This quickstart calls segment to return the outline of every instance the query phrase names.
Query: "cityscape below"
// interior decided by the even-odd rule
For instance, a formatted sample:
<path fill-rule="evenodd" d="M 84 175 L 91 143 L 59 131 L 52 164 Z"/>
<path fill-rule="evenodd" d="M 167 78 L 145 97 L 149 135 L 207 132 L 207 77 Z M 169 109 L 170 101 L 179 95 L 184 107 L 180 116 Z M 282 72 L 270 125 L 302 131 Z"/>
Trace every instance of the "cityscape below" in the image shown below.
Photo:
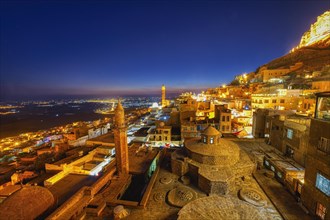
<path fill-rule="evenodd" d="M 133 84 L 120 82 L 109 96 L 97 94 L 79 95 L 30 94 L 8 92 L 10 77 L 5 78 L 6 83 L 2 83 L 0 109 L 0 219 L 24 220 L 29 219 L 65 220 L 74 219 L 117 219 L 240 220 L 306 220 L 313 219 L 330 220 L 330 8 L 316 16 L 302 35 L 299 43 L 288 50 L 287 54 L 255 67 L 255 71 L 239 73 L 227 82 L 219 81 L 217 86 L 209 87 L 201 81 L 201 86 L 189 87 L 183 82 L 180 88 L 180 77 L 173 85 L 163 74 L 164 81 L 135 93 L 139 88 L 132 87 L 130 96 L 119 87 L 128 88 Z M 125 8 L 144 8 L 132 2 L 123 1 Z M 32 8 L 40 3 L 32 2 L 26 5 Z M 98 5 L 114 3 L 110 1 L 94 3 Z M 98 76 L 90 76 L 92 81 Z M 9 2 L 7 8 L 12 10 Z"/>

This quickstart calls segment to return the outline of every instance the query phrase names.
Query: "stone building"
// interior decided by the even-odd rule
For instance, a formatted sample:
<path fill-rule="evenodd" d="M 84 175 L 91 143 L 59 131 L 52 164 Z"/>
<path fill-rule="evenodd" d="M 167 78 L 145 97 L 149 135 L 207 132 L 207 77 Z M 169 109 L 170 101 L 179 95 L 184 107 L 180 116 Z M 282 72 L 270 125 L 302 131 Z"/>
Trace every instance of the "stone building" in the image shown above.
<path fill-rule="evenodd" d="M 315 89 L 321 92 L 328 91 L 330 90 L 330 78 L 329 76 L 326 78 L 315 79 L 312 83 L 312 89 Z"/>
<path fill-rule="evenodd" d="M 266 129 L 268 129 L 267 133 L 269 133 L 268 144 L 269 144 L 277 149 L 282 152 L 283 150 L 282 145 L 283 147 L 283 140 L 284 120 L 286 118 L 279 115 L 274 115 L 272 116 L 267 116 L 266 119 L 266 126 L 267 124 Z"/>
<path fill-rule="evenodd" d="M 199 101 L 198 103 L 198 107 L 196 113 L 196 120 L 206 120 L 214 118 L 214 106 L 213 102 L 209 101 Z"/>
<path fill-rule="evenodd" d="M 330 131 L 330 92 L 325 92 L 317 94 L 317 107 L 315 113 L 315 118 L 311 119 L 309 146 L 308 145 L 306 164 L 304 185 L 303 185 L 301 198 L 304 205 L 309 211 L 320 219 L 330 219 Z"/>
<path fill-rule="evenodd" d="M 228 106 L 224 105 L 216 105 L 215 108 L 215 119 L 219 124 L 219 129 L 221 133 L 230 133 L 232 132 L 231 117 L 231 110 L 226 107 Z"/>
<path fill-rule="evenodd" d="M 254 112 L 253 113 L 253 120 L 252 135 L 256 138 L 264 138 L 264 137 L 268 138 L 269 136 L 269 130 L 270 126 L 269 122 L 266 121 L 267 117 L 267 116 L 271 116 L 278 115 L 281 117 L 285 117 L 289 115 L 293 115 L 295 113 L 292 111 L 268 109 L 258 109 Z"/>
<path fill-rule="evenodd" d="M 263 108 L 263 109 L 267 108 L 279 110 L 297 110 L 298 108 L 299 103 L 301 100 L 302 91 L 300 90 L 275 89 L 265 89 L 251 95 L 252 97 L 251 103 L 253 109 Z"/>
<path fill-rule="evenodd" d="M 153 143 L 154 145 L 156 142 L 163 146 L 171 143 L 171 131 L 172 127 L 170 126 L 166 126 L 164 122 L 160 122 L 156 127 L 154 126 L 151 127 L 148 132 L 148 141 Z"/>
<path fill-rule="evenodd" d="M 199 135 L 199 133 L 197 129 L 197 125 L 196 122 L 184 121 L 181 124 L 181 140 L 183 140 L 183 141 L 188 138 L 198 137 Z"/>
<path fill-rule="evenodd" d="M 254 112 L 253 113 L 253 120 L 252 135 L 256 138 L 261 138 L 265 137 L 266 121 L 266 117 L 269 113 L 270 110 L 268 109 L 258 109 Z"/>
<path fill-rule="evenodd" d="M 184 121 L 195 121 L 196 119 L 196 115 L 198 104 L 198 102 L 194 99 L 192 97 L 188 97 L 186 100 L 182 101 L 179 105 L 180 119 L 180 123 L 182 123 Z"/>
<path fill-rule="evenodd" d="M 172 172 L 179 176 L 188 175 L 195 184 L 203 191 L 208 194 L 226 194 L 230 191 L 230 187 L 234 186 L 235 179 L 250 176 L 255 167 L 255 166 L 244 152 L 240 151 L 240 148 L 233 142 L 221 138 L 221 133 L 213 127 L 209 125 L 202 133 L 200 138 L 192 138 L 185 141 L 185 147 L 174 152 L 171 156 L 171 162 Z"/>
<path fill-rule="evenodd" d="M 310 123 L 311 119 L 307 117 L 303 116 L 293 115 L 295 116 L 288 116 L 284 122 L 283 144 L 282 151 L 286 156 L 294 159 L 298 163 L 303 166 L 305 166 L 306 152 L 307 152 L 308 142 L 310 134 Z"/>

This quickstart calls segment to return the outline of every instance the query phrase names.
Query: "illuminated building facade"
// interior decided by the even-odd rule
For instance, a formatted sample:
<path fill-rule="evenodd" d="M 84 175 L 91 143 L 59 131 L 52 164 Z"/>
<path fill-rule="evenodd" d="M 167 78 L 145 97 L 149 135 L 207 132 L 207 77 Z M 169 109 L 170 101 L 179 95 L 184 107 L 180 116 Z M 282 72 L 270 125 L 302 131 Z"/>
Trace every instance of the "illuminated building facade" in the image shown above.
<path fill-rule="evenodd" d="M 258 93 L 252 94 L 252 99 L 251 104 L 253 109 L 259 109 L 257 108 L 267 109 L 265 108 L 280 110 L 296 110 L 299 112 L 312 114 L 314 110 L 313 109 L 316 100 L 311 100 L 308 96 L 312 94 L 316 90 L 297 90 L 279 89 L 271 91 L 266 91 Z"/>
<path fill-rule="evenodd" d="M 307 152 L 306 168 L 305 173 L 305 182 L 303 187 L 301 196 L 304 206 L 313 214 L 322 220 L 330 218 L 330 131 L 330 92 L 325 92 L 317 94 L 317 107 L 315 113 L 315 118 L 311 119 L 310 135 L 309 144 Z"/>
<path fill-rule="evenodd" d="M 151 127 L 148 132 L 149 133 L 148 137 L 148 141 L 155 143 L 159 143 L 156 145 L 165 146 L 171 143 L 171 126 L 166 126 L 164 122 L 160 122 L 158 126 L 154 127 Z"/>
<path fill-rule="evenodd" d="M 307 117 L 303 116 L 293 115 L 295 116 L 288 116 L 284 122 L 283 139 L 282 138 L 283 144 L 282 152 L 288 157 L 294 159 L 298 163 L 303 166 L 305 166 L 306 154 L 308 146 L 308 142 L 310 133 L 310 125 L 311 119 Z"/>
<path fill-rule="evenodd" d="M 228 106 L 224 105 L 216 105 L 215 112 L 215 116 L 216 122 L 219 122 L 219 131 L 222 133 L 231 133 L 232 129 L 231 122 L 231 110 L 226 107 Z"/>
<path fill-rule="evenodd" d="M 295 113 L 292 111 L 277 110 L 271 109 L 257 109 L 257 110 L 253 112 L 253 120 L 252 135 L 256 138 L 268 138 L 270 133 L 271 124 L 269 120 L 269 116 L 272 116 L 279 115 L 279 120 L 280 120 L 284 121 L 285 117 L 289 115 L 293 115 Z"/>

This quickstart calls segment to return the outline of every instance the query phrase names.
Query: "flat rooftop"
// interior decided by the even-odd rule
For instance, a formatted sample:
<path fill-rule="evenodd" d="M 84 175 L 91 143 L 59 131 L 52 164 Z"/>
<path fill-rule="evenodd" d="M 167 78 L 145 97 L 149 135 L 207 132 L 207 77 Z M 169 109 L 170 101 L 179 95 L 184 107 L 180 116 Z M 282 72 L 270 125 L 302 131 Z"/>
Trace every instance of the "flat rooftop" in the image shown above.
<path fill-rule="evenodd" d="M 49 186 L 49 191 L 54 195 L 55 199 L 55 201 L 58 201 L 58 206 L 62 204 L 68 199 L 72 196 L 80 189 L 84 186 L 91 186 L 97 179 L 97 177 L 93 176 L 85 175 L 73 174 L 69 174 L 63 178 L 50 187 Z"/>
<path fill-rule="evenodd" d="M 79 158 L 83 157 L 84 156 L 75 155 L 71 155 L 71 156 L 64 158 L 52 164 L 54 164 L 54 165 L 69 164 L 71 163 Z"/>
<path fill-rule="evenodd" d="M 42 186 L 44 185 L 44 181 L 50 178 L 59 172 L 61 171 L 56 171 L 52 170 L 51 173 L 44 173 L 35 178 L 34 178 L 28 182 L 26 183 L 30 185 L 34 185 L 36 184 Z"/>
<path fill-rule="evenodd" d="M 114 136 L 113 132 L 109 132 L 109 133 L 99 136 L 95 138 L 89 139 L 88 142 L 97 142 L 110 143 L 114 143 Z"/>
<path fill-rule="evenodd" d="M 134 133 L 134 136 L 139 137 L 146 137 L 148 135 L 148 131 L 150 127 L 142 127 L 144 128 L 140 128 L 139 130 Z"/>
<path fill-rule="evenodd" d="M 153 160 L 159 151 L 158 149 L 153 148 L 143 147 L 142 148 L 140 144 L 133 144 L 132 146 L 128 148 L 129 166 L 129 172 L 132 174 L 141 174 L 146 172 L 150 165 Z"/>

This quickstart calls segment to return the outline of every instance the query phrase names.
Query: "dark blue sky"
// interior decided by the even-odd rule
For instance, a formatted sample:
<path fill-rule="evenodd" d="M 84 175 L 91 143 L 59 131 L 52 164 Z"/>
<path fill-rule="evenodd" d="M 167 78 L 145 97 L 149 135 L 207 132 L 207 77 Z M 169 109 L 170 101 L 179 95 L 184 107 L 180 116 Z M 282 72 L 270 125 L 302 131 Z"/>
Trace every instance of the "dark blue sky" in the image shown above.
<path fill-rule="evenodd" d="M 24 96 L 51 95 L 112 95 L 135 94 L 151 94 L 159 91 L 163 83 L 173 92 L 180 90 L 191 90 L 217 86 L 231 81 L 236 74 L 253 71 L 259 66 L 285 54 L 294 46 L 298 44 L 302 35 L 316 19 L 316 17 L 330 8 L 329 0 L 289 1 L 270 0 L 266 1 L 185 1 L 35 1 L 1 1 L 0 11 L 1 25 L 0 33 L 1 77 L 1 99 Z"/>

